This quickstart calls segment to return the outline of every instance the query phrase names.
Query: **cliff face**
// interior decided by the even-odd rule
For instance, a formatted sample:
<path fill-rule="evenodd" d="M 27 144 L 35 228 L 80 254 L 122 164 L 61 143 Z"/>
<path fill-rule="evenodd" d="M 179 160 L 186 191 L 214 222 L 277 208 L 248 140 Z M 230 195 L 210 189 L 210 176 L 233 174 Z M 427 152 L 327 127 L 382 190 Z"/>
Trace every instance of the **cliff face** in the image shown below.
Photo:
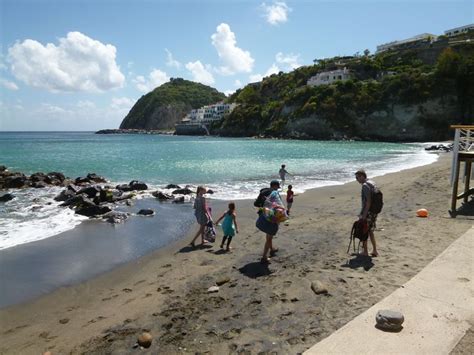
<path fill-rule="evenodd" d="M 178 78 L 162 85 L 140 98 L 121 123 L 120 129 L 144 129 L 148 130 L 163 129 L 174 129 L 174 125 L 180 121 L 190 110 L 221 101 L 225 99 L 225 95 L 208 86 Z"/>
<path fill-rule="evenodd" d="M 394 104 L 385 110 L 376 111 L 366 116 L 358 116 L 355 112 L 350 113 L 350 118 L 355 124 L 351 132 L 357 131 L 355 135 L 344 130 L 335 128 L 323 117 L 316 115 L 312 115 L 308 117 L 298 117 L 287 122 L 284 129 L 284 136 L 289 138 L 310 139 L 338 139 L 346 137 L 368 140 L 397 141 L 404 141 L 408 142 L 415 141 L 443 140 L 452 138 L 452 131 L 446 130 L 440 130 L 436 122 L 441 123 L 445 122 L 446 117 L 457 117 L 459 112 L 455 97 L 431 100 L 424 103 L 415 105 L 408 105 Z M 426 125 L 427 118 L 434 124 Z"/>

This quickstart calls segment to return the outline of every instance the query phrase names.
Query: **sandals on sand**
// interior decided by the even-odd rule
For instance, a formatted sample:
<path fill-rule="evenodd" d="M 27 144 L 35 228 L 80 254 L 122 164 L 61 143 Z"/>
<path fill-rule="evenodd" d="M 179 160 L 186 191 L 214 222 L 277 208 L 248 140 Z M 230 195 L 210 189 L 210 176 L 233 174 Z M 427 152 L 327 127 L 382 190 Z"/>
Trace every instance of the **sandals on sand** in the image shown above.
<path fill-rule="evenodd" d="M 263 264 L 269 264 L 271 263 L 270 258 L 261 258 L 260 263 Z"/>
<path fill-rule="evenodd" d="M 279 249 L 277 248 L 275 248 L 270 251 L 270 256 L 275 256 Z"/>

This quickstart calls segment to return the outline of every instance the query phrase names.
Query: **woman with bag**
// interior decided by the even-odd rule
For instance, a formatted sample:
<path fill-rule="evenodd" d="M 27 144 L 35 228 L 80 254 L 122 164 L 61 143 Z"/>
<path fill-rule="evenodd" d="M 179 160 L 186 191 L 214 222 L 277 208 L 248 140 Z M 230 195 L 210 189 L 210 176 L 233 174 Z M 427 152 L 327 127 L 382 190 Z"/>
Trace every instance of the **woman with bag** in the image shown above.
<path fill-rule="evenodd" d="M 267 255 L 269 251 L 271 257 L 279 250 L 272 245 L 273 237 L 278 233 L 279 223 L 287 219 L 286 210 L 278 190 L 280 184 L 278 180 L 274 180 L 269 184 L 272 191 L 265 201 L 263 207 L 259 211 L 259 216 L 256 223 L 257 228 L 266 234 L 266 238 L 262 257 L 260 262 L 264 264 L 270 264 L 270 259 Z"/>

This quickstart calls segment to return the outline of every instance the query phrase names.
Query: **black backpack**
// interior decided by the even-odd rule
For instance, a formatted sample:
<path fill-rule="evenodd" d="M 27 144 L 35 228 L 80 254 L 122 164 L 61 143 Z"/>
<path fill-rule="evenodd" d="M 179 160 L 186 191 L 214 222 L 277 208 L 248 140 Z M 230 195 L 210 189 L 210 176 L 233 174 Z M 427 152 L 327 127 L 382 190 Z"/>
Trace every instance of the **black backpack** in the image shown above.
<path fill-rule="evenodd" d="M 270 188 L 264 188 L 262 189 L 261 189 L 257 198 L 255 199 L 254 204 L 255 207 L 263 207 L 266 199 L 271 193 L 273 190 Z"/>
<path fill-rule="evenodd" d="M 370 183 L 368 183 L 371 189 L 371 204 L 369 210 L 370 212 L 374 214 L 378 214 L 382 211 L 383 205 L 383 194 L 381 190 L 380 189 L 369 182 Z"/>
<path fill-rule="evenodd" d="M 349 253 L 351 244 L 353 245 L 353 249 L 355 253 L 356 251 L 356 239 L 359 239 L 359 243 L 357 248 L 357 252 L 358 252 L 360 243 L 365 241 L 368 239 L 369 235 L 369 231 L 367 223 L 367 221 L 363 220 L 358 220 L 353 223 L 353 224 L 350 235 L 350 239 L 349 244 L 347 249 L 347 253 Z"/>

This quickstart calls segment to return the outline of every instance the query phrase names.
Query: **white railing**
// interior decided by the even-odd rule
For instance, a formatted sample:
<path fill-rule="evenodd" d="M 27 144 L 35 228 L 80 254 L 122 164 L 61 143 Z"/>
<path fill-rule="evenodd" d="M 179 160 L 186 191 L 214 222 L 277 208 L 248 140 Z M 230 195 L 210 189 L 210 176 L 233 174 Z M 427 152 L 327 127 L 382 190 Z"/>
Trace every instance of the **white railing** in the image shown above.
<path fill-rule="evenodd" d="M 453 146 L 453 156 L 451 174 L 451 186 L 453 185 L 455 177 L 455 172 L 458 161 L 458 154 L 461 152 L 474 152 L 474 125 L 454 125 L 450 127 L 455 129 L 455 136 Z"/>

